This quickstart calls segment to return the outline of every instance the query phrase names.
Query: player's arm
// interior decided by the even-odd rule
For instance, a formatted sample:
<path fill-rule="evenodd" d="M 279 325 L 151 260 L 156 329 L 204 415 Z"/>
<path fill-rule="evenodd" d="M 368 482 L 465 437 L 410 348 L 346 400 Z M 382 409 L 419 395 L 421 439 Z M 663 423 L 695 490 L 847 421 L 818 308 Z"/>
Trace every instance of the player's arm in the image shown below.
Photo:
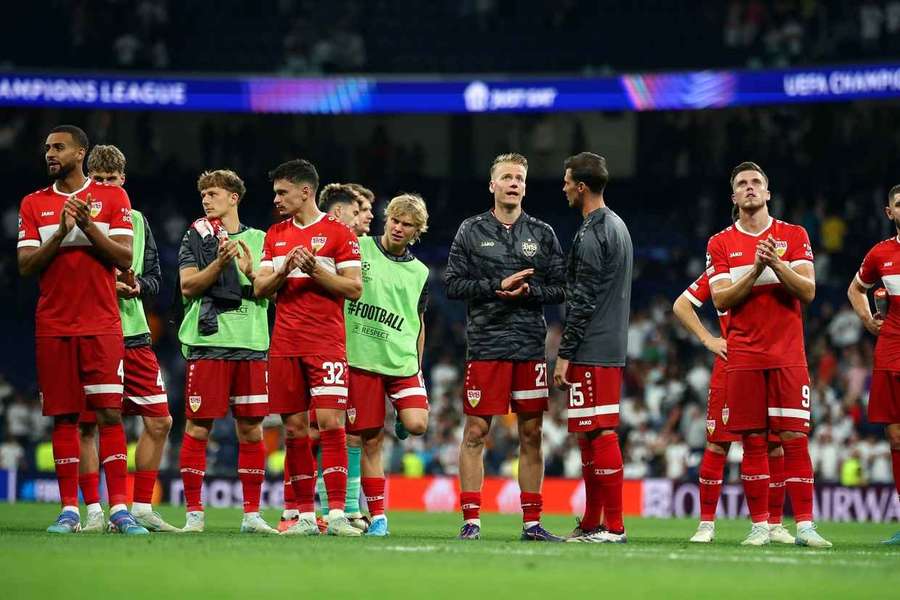
<path fill-rule="evenodd" d="M 361 297 L 362 291 L 361 269 L 359 266 L 339 268 L 336 273 L 332 273 L 317 263 L 310 274 L 313 279 L 329 292 L 336 296 L 351 300 L 357 300 Z"/>
<path fill-rule="evenodd" d="M 57 253 L 65 237 L 74 226 L 74 219 L 68 215 L 65 211 L 61 211 L 59 228 L 54 233 L 46 242 L 42 243 L 38 231 L 31 218 L 28 206 L 23 203 L 20 212 L 20 218 L 19 239 L 17 247 L 17 260 L 19 273 L 23 276 L 31 276 L 41 273 L 50 263 Z"/>
<path fill-rule="evenodd" d="M 492 279 L 482 278 L 474 278 L 475 266 L 471 256 L 469 245 L 468 229 L 461 225 L 451 246 L 446 269 L 443 278 L 446 285 L 446 293 L 449 300 L 487 300 L 496 298 L 495 292 L 502 289 L 503 281 L 499 278 Z"/>
<path fill-rule="evenodd" d="M 136 282 L 138 290 L 138 295 L 142 298 L 149 298 L 157 295 L 159 291 L 161 283 L 161 273 L 158 249 L 147 219 L 142 216 L 144 223 L 145 239 L 144 254 L 142 268 L 142 274 L 136 278 Z"/>
<path fill-rule="evenodd" d="M 879 335 L 883 322 L 884 315 L 877 315 L 882 318 L 876 318 L 871 312 L 867 291 L 882 277 L 876 265 L 881 264 L 871 250 L 864 259 L 860 268 L 851 281 L 848 288 L 847 295 L 853 310 L 861 320 L 868 331 L 874 335 Z"/>
<path fill-rule="evenodd" d="M 788 262 L 780 258 L 776 251 L 774 239 L 770 236 L 768 238 L 759 242 L 756 254 L 765 265 L 771 268 L 788 293 L 798 298 L 802 303 L 809 304 L 814 299 L 816 290 L 814 268 L 810 252 L 808 260 L 804 259 Z M 805 246 L 808 247 L 808 238 Z"/>
<path fill-rule="evenodd" d="M 582 248 L 583 254 L 577 265 L 575 283 L 566 299 L 566 311 L 565 324 L 559 349 L 558 356 L 567 361 L 574 357 L 597 306 L 598 300 L 607 293 L 611 282 L 604 279 L 602 266 L 605 262 L 603 249 L 595 236 L 585 236 Z"/>
<path fill-rule="evenodd" d="M 419 359 L 419 367 L 421 372 L 424 354 L 425 338 L 425 328 L 424 313 L 420 313 L 419 317 L 420 319 L 420 331 L 417 340 L 417 351 Z"/>
<path fill-rule="evenodd" d="M 90 241 L 95 252 L 100 258 L 124 271 L 131 268 L 132 260 L 132 247 L 133 235 L 129 225 L 128 229 L 115 228 L 112 223 L 108 235 L 99 229 L 93 221 L 90 212 L 90 205 L 93 197 L 89 193 L 84 201 L 76 197 L 69 198 L 65 202 L 63 210 L 74 219 L 76 224 Z M 126 200 L 123 210 L 131 210 Z M 113 233 L 121 230 L 120 234 Z"/>
<path fill-rule="evenodd" d="M 187 298 L 194 298 L 202 296 L 215 282 L 224 269 L 238 256 L 239 248 L 237 242 L 232 241 L 219 245 L 217 257 L 202 269 L 198 268 L 199 262 L 192 248 L 192 236 L 200 235 L 191 228 L 184 236 L 179 254 L 179 272 L 181 291 L 182 295 Z"/>
<path fill-rule="evenodd" d="M 673 305 L 673 312 L 680 322 L 686 328 L 711 352 L 717 355 L 723 359 L 727 360 L 727 345 L 725 339 L 713 335 L 704 327 L 696 313 L 694 306 L 685 294 L 681 294 L 676 300 Z"/>
<path fill-rule="evenodd" d="M 735 281 L 731 280 L 729 265 L 727 261 L 727 253 L 720 240 L 715 238 L 709 241 L 707 251 L 709 265 L 707 271 L 713 303 L 716 309 L 720 311 L 727 311 L 744 302 L 752 290 L 754 284 L 765 268 L 758 253 L 755 254 L 753 266 L 750 270 Z"/>
<path fill-rule="evenodd" d="M 559 304 L 565 301 L 565 257 L 555 233 L 551 230 L 550 234 L 551 240 L 548 265 L 542 284 L 529 283 L 530 289 L 530 296 L 542 304 Z"/>

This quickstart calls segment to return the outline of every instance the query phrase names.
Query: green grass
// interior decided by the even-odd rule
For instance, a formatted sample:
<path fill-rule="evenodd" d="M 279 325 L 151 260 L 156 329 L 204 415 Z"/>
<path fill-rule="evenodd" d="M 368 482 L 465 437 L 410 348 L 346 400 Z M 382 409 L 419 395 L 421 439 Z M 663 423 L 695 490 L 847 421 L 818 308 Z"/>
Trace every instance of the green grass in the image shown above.
<path fill-rule="evenodd" d="M 879 545 L 898 528 L 897 524 L 820 523 L 820 530 L 836 547 L 826 551 L 794 547 L 743 548 L 737 545 L 749 528 L 745 521 L 719 521 L 717 542 L 708 546 L 686 543 L 697 524 L 691 520 L 626 519 L 630 543 L 623 545 L 528 544 L 517 541 L 520 520 L 515 516 L 485 515 L 481 542 L 456 542 L 459 516 L 450 514 L 391 513 L 391 537 L 386 539 L 292 538 L 239 535 L 240 512 L 216 508 L 207 512 L 207 533 L 196 535 L 159 534 L 138 538 L 104 534 L 50 535 L 43 532 L 57 515 L 58 507 L 45 504 L 0 505 L 0 557 L 3 598 L 48 598 L 63 592 L 68 600 L 82 597 L 169 598 L 271 598 L 296 597 L 328 599 L 338 597 L 391 598 L 522 598 L 551 594 L 551 599 L 600 597 L 779 598 L 886 598 L 900 590 L 900 548 Z M 546 517 L 545 526 L 562 534 L 574 525 L 570 518 Z M 180 508 L 162 507 L 161 514 L 176 525 L 184 523 Z M 269 523 L 277 523 L 278 511 L 265 511 Z"/>

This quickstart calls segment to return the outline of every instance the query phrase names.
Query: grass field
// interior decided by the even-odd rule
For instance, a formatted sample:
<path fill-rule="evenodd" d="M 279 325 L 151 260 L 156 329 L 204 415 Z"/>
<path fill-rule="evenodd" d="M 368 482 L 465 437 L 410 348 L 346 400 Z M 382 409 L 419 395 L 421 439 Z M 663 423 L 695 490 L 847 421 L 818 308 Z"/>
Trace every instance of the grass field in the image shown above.
<path fill-rule="evenodd" d="M 628 598 L 652 597 L 729 598 L 887 598 L 900 591 L 900 548 L 879 545 L 898 528 L 897 524 L 820 523 L 820 530 L 836 547 L 825 551 L 794 547 L 743 548 L 737 545 L 749 527 L 742 521 L 719 521 L 716 543 L 706 546 L 686 543 L 696 524 L 691 520 L 627 519 L 628 545 L 535 544 L 516 541 L 520 520 L 515 516 L 486 515 L 483 519 L 483 539 L 475 543 L 454 541 L 460 518 L 452 514 L 391 513 L 391 537 L 385 539 L 293 538 L 238 535 L 239 510 L 212 509 L 207 512 L 207 533 L 196 535 L 160 534 L 137 538 L 103 534 L 80 534 L 63 537 L 43 533 L 58 513 L 58 506 L 45 504 L 0 504 L 0 571 L 4 598 L 47 598 L 64 591 L 66 599 L 122 596 L 128 598 L 277 598 L 286 592 L 305 597 L 386 597 L 463 598 L 470 595 L 495 599 L 533 597 L 548 595 L 587 597 L 618 595 Z M 547 517 L 544 524 L 561 534 L 574 526 L 571 518 Z M 161 514 L 176 525 L 184 523 L 180 508 L 162 507 Z M 277 522 L 277 510 L 264 513 L 270 523 Z"/>

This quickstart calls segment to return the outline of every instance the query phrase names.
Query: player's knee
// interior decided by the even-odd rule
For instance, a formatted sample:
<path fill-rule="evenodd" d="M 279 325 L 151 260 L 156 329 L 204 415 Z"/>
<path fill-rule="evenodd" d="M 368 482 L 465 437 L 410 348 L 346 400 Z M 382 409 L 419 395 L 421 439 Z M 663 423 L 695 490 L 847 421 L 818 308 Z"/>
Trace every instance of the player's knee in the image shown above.
<path fill-rule="evenodd" d="M 727 455 L 730 448 L 730 443 L 707 442 L 706 447 L 707 450 L 713 453 L 723 455 Z"/>
<path fill-rule="evenodd" d="M 350 448 L 360 448 L 362 445 L 362 438 L 358 435 L 347 433 L 346 437 L 347 447 Z"/>
<path fill-rule="evenodd" d="M 97 423 L 100 426 L 105 426 L 122 424 L 121 411 L 117 409 L 96 409 Z"/>
<path fill-rule="evenodd" d="M 262 433 L 261 419 L 238 419 L 236 422 L 237 434 L 239 441 L 243 443 L 254 443 L 262 440 Z"/>
<path fill-rule="evenodd" d="M 146 418 L 144 421 L 145 430 L 151 438 L 158 441 L 166 439 L 171 429 L 173 420 L 171 416 L 163 417 Z"/>
<path fill-rule="evenodd" d="M 343 419 L 338 414 L 329 414 L 317 419 L 320 432 L 321 431 L 327 431 L 339 429 L 344 427 Z"/>
<path fill-rule="evenodd" d="M 886 428 L 886 434 L 887 438 L 892 450 L 900 450 L 900 425 L 896 424 L 893 424 Z"/>
<path fill-rule="evenodd" d="M 426 434 L 428 423 L 428 419 L 427 415 L 417 415 L 401 419 L 403 424 L 403 425 L 410 434 L 416 436 L 420 436 Z"/>
<path fill-rule="evenodd" d="M 212 421 L 203 421 L 197 422 L 190 420 L 188 420 L 185 425 L 185 434 L 197 440 L 204 441 L 209 439 L 212 426 Z"/>
<path fill-rule="evenodd" d="M 465 431 L 463 438 L 463 447 L 470 449 L 483 449 L 487 432 L 480 429 L 472 428 Z"/>
<path fill-rule="evenodd" d="M 365 435 L 361 440 L 361 446 L 363 451 L 368 455 L 372 455 L 380 452 L 383 444 L 383 435 L 381 431 L 373 432 L 369 435 Z"/>
<path fill-rule="evenodd" d="M 95 423 L 79 423 L 79 433 L 82 444 L 94 442 L 93 441 L 95 438 L 97 430 L 97 427 Z"/>

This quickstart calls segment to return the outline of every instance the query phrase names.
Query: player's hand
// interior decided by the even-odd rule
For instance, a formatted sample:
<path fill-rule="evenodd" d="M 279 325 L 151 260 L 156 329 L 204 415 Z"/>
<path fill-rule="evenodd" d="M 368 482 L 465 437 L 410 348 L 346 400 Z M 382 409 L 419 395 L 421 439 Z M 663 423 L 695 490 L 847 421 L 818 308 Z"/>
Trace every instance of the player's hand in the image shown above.
<path fill-rule="evenodd" d="M 766 266 L 773 267 L 780 261 L 775 246 L 774 240 L 770 234 L 766 239 L 760 241 L 757 245 L 756 254 L 762 264 Z"/>
<path fill-rule="evenodd" d="M 252 273 L 253 262 L 249 247 L 247 246 L 245 242 L 241 240 L 236 240 L 239 246 L 238 267 L 249 279 Z"/>
<path fill-rule="evenodd" d="M 218 248 L 217 259 L 223 268 L 232 260 L 238 257 L 239 253 L 239 247 L 236 241 L 229 241 L 220 244 Z"/>
<path fill-rule="evenodd" d="M 569 360 L 559 357 L 557 357 L 556 363 L 553 375 L 553 380 L 558 389 L 563 390 L 568 390 L 571 386 L 571 384 L 566 377 L 569 365 Z"/>
<path fill-rule="evenodd" d="M 879 314 L 877 313 L 863 323 L 865 327 L 872 335 L 878 336 L 883 325 L 884 321 Z"/>
<path fill-rule="evenodd" d="M 501 285 L 501 291 L 507 291 L 514 290 L 520 286 L 530 277 L 534 274 L 534 268 L 528 268 L 509 276 L 502 280 Z"/>
<path fill-rule="evenodd" d="M 92 195 L 88 193 L 86 201 L 83 201 L 76 196 L 71 197 L 66 200 L 64 206 L 64 210 L 69 216 L 73 218 L 77 226 L 84 231 L 90 227 L 93 222 L 90 213 L 90 204 L 92 200 Z"/>
<path fill-rule="evenodd" d="M 75 226 L 74 216 L 73 218 L 66 209 L 64 204 L 63 210 L 60 211 L 60 220 L 58 232 L 61 237 L 65 237 Z"/>
<path fill-rule="evenodd" d="M 128 299 L 133 298 L 138 296 L 140 292 L 139 283 L 134 286 L 130 286 L 125 283 L 121 281 L 116 281 L 116 290 L 117 296 L 124 299 Z"/>
<path fill-rule="evenodd" d="M 312 277 L 316 269 L 317 265 L 316 256 L 305 247 L 298 247 L 295 257 L 295 261 L 300 269 Z"/>
<path fill-rule="evenodd" d="M 724 338 L 718 337 L 713 337 L 708 342 L 704 342 L 704 346 L 711 352 L 721 358 L 727 361 L 727 342 Z"/>
<path fill-rule="evenodd" d="M 528 297 L 530 294 L 530 287 L 527 282 L 514 289 L 509 291 L 500 290 L 495 292 L 498 297 L 505 300 L 513 300 Z"/>

